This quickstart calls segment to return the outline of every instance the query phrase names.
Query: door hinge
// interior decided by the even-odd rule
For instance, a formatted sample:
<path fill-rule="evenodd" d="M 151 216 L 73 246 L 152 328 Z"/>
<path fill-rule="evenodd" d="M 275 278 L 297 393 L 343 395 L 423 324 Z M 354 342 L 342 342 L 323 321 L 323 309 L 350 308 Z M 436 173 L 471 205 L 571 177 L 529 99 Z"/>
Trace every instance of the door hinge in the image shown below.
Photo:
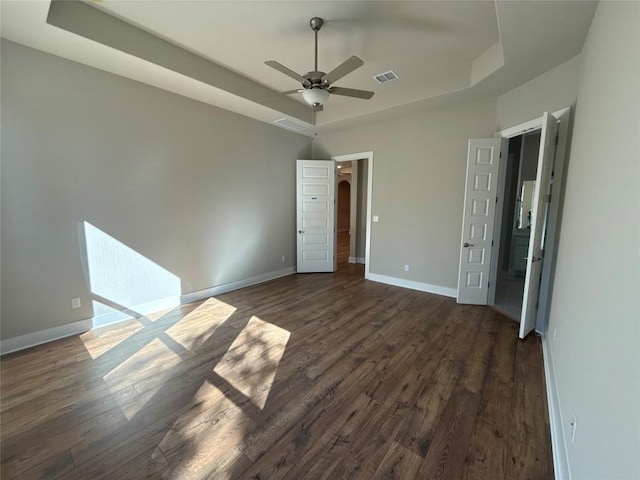
<path fill-rule="evenodd" d="M 488 283 L 488 287 L 490 287 L 490 280 Z"/>
<path fill-rule="evenodd" d="M 560 134 L 556 133 L 555 140 L 555 145 L 557 146 L 559 142 L 559 135 Z"/>
<path fill-rule="evenodd" d="M 493 247 L 494 246 L 494 242 L 492 239 L 491 246 Z"/>
<path fill-rule="evenodd" d="M 498 203 L 498 197 L 496 197 L 496 203 Z"/>
<path fill-rule="evenodd" d="M 547 203 L 551 203 L 552 194 L 547 194 L 545 198 L 545 199 Z"/>

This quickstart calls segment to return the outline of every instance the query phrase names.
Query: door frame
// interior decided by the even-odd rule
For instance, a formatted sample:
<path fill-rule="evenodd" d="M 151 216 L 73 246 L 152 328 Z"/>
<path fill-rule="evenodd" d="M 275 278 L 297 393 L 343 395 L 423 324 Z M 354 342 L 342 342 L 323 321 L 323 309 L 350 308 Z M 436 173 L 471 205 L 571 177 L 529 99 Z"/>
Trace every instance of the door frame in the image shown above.
<path fill-rule="evenodd" d="M 357 180 L 358 176 L 358 161 L 336 161 L 336 163 L 349 163 L 352 169 L 351 173 L 350 188 L 350 219 L 349 232 L 355 232 L 357 228 L 358 216 L 357 208 L 358 190 L 358 184 Z M 350 237 L 349 253 L 348 262 L 351 263 L 357 263 L 356 251 L 357 247 L 355 235 Z M 336 174 L 336 188 L 340 182 L 338 174 Z M 339 206 L 339 201 L 337 196 L 336 198 L 338 208 Z"/>
<path fill-rule="evenodd" d="M 535 331 L 543 336 L 547 331 L 548 323 L 559 235 L 561 208 L 564 192 L 566 168 L 566 154 L 571 113 L 571 107 L 566 107 L 551 113 L 558 121 L 558 141 L 556 147 L 553 169 L 552 191 L 547 221 L 545 243 L 545 250 L 542 271 Z M 495 137 L 501 137 L 505 142 L 512 138 L 542 128 L 543 116 L 536 118 L 512 127 L 507 128 L 497 132 Z M 504 207 L 504 192 L 506 176 L 506 162 L 500 162 L 499 190 L 498 202 L 496 206 L 496 216 Z M 490 305 L 495 304 L 495 292 L 498 263 L 492 263 L 491 270 L 491 283 L 489 293 Z M 495 250 L 499 253 L 500 245 L 500 238 L 501 222 L 494 222 L 494 238 L 498 240 L 495 244 Z"/>
<path fill-rule="evenodd" d="M 363 152 L 346 154 L 329 157 L 336 162 L 342 162 L 365 159 L 368 160 L 367 191 L 366 227 L 365 238 L 365 279 L 370 279 L 370 273 L 371 239 L 372 206 L 373 180 L 373 173 L 374 151 L 367 151 Z"/>

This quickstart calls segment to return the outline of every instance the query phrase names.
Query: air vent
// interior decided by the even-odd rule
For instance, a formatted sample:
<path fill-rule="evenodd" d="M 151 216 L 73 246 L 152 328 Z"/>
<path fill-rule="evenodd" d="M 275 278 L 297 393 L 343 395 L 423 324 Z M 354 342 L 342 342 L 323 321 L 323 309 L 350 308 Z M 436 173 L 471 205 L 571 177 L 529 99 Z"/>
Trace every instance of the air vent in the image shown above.
<path fill-rule="evenodd" d="M 291 130 L 298 131 L 303 130 L 309 127 L 309 125 L 287 118 L 283 118 L 272 122 L 280 126 Z"/>
<path fill-rule="evenodd" d="M 376 75 L 373 78 L 380 84 L 388 82 L 396 79 L 399 78 L 397 74 L 392 70 Z"/>

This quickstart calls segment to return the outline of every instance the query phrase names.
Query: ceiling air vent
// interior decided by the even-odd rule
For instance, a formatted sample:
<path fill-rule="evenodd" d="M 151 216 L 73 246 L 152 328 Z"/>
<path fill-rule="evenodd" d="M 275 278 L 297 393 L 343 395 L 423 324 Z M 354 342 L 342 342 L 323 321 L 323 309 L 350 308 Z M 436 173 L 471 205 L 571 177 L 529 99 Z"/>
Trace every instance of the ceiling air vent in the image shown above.
<path fill-rule="evenodd" d="M 376 75 L 373 78 L 380 84 L 388 82 L 396 79 L 399 78 L 397 74 L 392 70 Z"/>
<path fill-rule="evenodd" d="M 309 125 L 287 118 L 283 118 L 272 122 L 280 126 L 291 130 L 298 131 L 303 130 L 309 127 Z"/>

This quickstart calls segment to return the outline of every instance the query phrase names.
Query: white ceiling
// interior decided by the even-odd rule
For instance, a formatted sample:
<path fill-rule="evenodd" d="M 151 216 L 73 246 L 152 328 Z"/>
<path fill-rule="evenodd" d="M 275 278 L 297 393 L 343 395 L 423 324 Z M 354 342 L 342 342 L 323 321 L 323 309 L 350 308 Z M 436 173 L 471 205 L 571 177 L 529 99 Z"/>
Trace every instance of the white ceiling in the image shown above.
<path fill-rule="evenodd" d="M 313 69 L 313 33 L 307 23 L 312 16 L 321 16 L 326 22 L 319 34 L 319 69 L 328 72 L 353 54 L 362 58 L 366 64 L 334 85 L 376 91 L 371 101 L 332 96 L 317 118 L 317 125 L 339 125 L 404 109 L 447 105 L 503 93 L 580 53 L 596 4 L 588 1 L 317 1 L 237 1 L 105 0 L 100 3 L 54 2 L 49 25 L 47 21 L 50 0 L 3 0 L 1 4 L 1 36 L 16 42 L 268 122 L 285 117 L 311 122 L 310 113 L 298 95 L 279 98 L 263 87 L 278 91 L 298 88 L 296 81 L 264 65 L 264 60 L 275 60 L 302 74 Z M 401 77 L 383 86 L 375 82 L 372 75 L 392 69 Z M 196 59 L 190 53 L 206 58 L 209 62 Z M 150 37 L 131 26 L 154 35 Z"/>

